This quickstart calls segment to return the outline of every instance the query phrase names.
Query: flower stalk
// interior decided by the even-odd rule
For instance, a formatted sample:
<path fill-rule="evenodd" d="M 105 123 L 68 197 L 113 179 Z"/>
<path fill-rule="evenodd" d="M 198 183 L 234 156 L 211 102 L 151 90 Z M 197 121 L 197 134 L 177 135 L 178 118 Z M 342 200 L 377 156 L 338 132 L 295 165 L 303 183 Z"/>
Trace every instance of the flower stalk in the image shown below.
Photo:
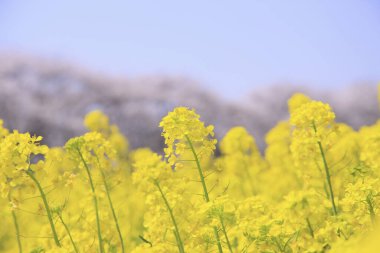
<path fill-rule="evenodd" d="M 192 143 L 190 139 L 186 134 L 185 137 L 193 155 L 196 163 L 199 174 L 199 175 L 203 189 L 205 201 L 208 202 L 210 202 L 209 196 L 205 180 L 200 162 L 198 156 Z M 213 228 L 214 230 L 214 234 L 216 238 L 218 249 L 219 252 L 222 253 L 223 251 L 221 244 L 221 242 L 218 231 L 217 227 L 214 226 Z M 228 240 L 228 237 L 226 237 L 226 240 Z"/>
<path fill-rule="evenodd" d="M 123 240 L 121 231 L 116 213 L 114 208 L 113 203 L 111 199 L 109 188 L 104 172 L 101 169 L 101 172 L 103 183 L 104 184 L 107 197 L 112 214 L 115 224 L 118 234 L 120 242 L 122 249 L 122 253 L 126 252 L 125 251 L 124 240 Z"/>
<path fill-rule="evenodd" d="M 40 195 L 43 201 L 45 209 L 47 213 L 48 218 L 53 235 L 53 236 L 56 246 L 61 247 L 61 244 L 59 240 L 53 220 L 51 210 L 48 203 L 46 196 L 43 189 L 41 185 L 37 179 L 34 175 L 34 173 L 29 167 L 28 169 L 26 172 L 26 173 L 33 181 L 36 185 L 40 193 Z"/>
<path fill-rule="evenodd" d="M 75 253 L 78 253 L 79 252 L 77 247 L 74 241 L 68 226 L 67 225 L 64 221 L 61 214 L 58 211 L 58 215 L 57 213 L 59 219 L 64 227 L 69 237 L 70 241 L 71 242 L 74 249 Z"/>
<path fill-rule="evenodd" d="M 317 142 L 321 156 L 322 156 L 323 163 L 325 171 L 327 184 L 328 186 L 330 198 L 332 206 L 333 213 L 336 217 L 338 214 L 335 202 L 333 190 L 331 180 L 330 172 L 328 164 L 326 158 L 324 150 L 322 144 L 320 140 L 317 141 Z M 317 133 L 317 129 L 315 124 L 313 121 L 313 128 L 316 135 Z"/>
<path fill-rule="evenodd" d="M 15 228 L 16 232 L 16 236 L 19 252 L 20 253 L 22 253 L 22 246 L 20 236 L 20 231 L 17 217 L 14 209 L 12 208 L 11 210 L 13 221 Z M 12 201 L 10 193 L 8 195 L 8 200 L 10 204 Z"/>
<path fill-rule="evenodd" d="M 177 223 L 174 216 L 172 208 L 171 208 L 167 199 L 158 181 L 159 180 L 154 180 L 154 183 L 155 185 L 158 189 L 169 213 L 173 224 L 174 226 L 174 234 L 178 245 L 179 251 L 181 253 L 185 253 L 184 248 L 183 242 L 180 236 L 180 235 Z"/>
<path fill-rule="evenodd" d="M 100 253 L 104 253 L 105 252 L 103 242 L 101 231 L 100 220 L 99 212 L 98 201 L 96 195 L 95 188 L 90 170 L 90 169 L 81 152 L 78 147 L 77 150 L 81 160 L 83 163 L 86 170 L 91 188 L 93 196 L 93 201 L 95 209 L 96 214 L 97 230 L 97 234 L 98 238 L 99 246 Z"/>

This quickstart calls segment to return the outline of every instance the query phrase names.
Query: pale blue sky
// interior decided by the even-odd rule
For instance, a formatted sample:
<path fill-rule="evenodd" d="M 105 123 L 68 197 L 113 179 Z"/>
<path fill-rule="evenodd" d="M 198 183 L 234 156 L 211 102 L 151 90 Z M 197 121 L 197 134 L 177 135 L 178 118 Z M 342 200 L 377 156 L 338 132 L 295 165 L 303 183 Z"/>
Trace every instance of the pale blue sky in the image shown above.
<path fill-rule="evenodd" d="M 380 2 L 376 0 L 333 0 L 282 0 L 274 1 L 266 0 L 234 1 L 211 0 L 173 1 L 159 0 L 109 1 L 67 0 L 63 1 L 41 0 L 26 1 L 10 0 L 0 0 L 0 51 L 9 50 L 25 52 L 51 57 L 58 57 L 82 64 L 87 67 L 107 72 L 135 76 L 147 74 L 169 74 L 190 76 L 229 98 L 235 98 L 256 87 L 280 82 L 336 87 L 364 80 L 375 81 L 380 80 Z"/>

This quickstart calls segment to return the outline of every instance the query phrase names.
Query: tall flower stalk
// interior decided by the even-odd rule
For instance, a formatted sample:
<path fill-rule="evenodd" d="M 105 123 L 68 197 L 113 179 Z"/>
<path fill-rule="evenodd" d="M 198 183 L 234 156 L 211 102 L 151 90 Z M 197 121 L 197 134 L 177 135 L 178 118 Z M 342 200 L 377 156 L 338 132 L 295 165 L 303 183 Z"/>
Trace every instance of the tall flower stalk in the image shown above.
<path fill-rule="evenodd" d="M 46 211 L 49 222 L 55 243 L 58 247 L 61 247 L 61 244 L 57 234 L 55 226 L 53 220 L 52 213 L 47 200 L 46 195 L 41 185 L 35 176 L 33 171 L 29 168 L 26 172 L 27 174 L 33 181 L 37 187 L 39 191 L 41 197 L 43 201 L 44 207 Z"/>
<path fill-rule="evenodd" d="M 18 246 L 19 253 L 22 253 L 23 251 L 22 249 L 22 245 L 20 237 L 20 232 L 19 225 L 16 213 L 13 207 L 11 209 L 12 217 L 16 233 L 17 244 Z M 10 192 L 8 195 L 8 200 L 10 204 L 12 201 Z"/>
<path fill-rule="evenodd" d="M 321 155 L 326 176 L 326 180 L 328 187 L 329 191 L 329 195 L 332 206 L 333 213 L 335 216 L 338 215 L 338 214 L 335 202 L 334 194 L 331 181 L 330 170 L 326 159 L 325 152 L 323 148 L 322 144 L 320 140 L 317 141 L 317 142 L 319 149 L 319 151 Z M 313 123 L 313 129 L 315 133 L 316 135 L 317 133 L 317 128 L 314 122 Z"/>
<path fill-rule="evenodd" d="M 53 212 L 56 214 L 59 219 L 59 220 L 64 227 L 64 228 L 66 232 L 69 237 L 71 243 L 73 247 L 75 253 L 79 253 L 78 247 L 74 241 L 72 234 L 70 231 L 69 227 L 64 220 L 62 216 L 62 212 L 65 205 L 64 205 L 61 207 L 55 208 Z"/>
<path fill-rule="evenodd" d="M 335 114 L 332 111 L 331 107 L 327 104 L 317 101 L 307 101 L 292 110 L 291 113 L 290 123 L 295 126 L 292 134 L 293 138 L 291 146 L 293 157 L 297 166 L 301 163 L 308 166 L 313 166 L 312 163 L 322 158 L 328 193 L 328 197 L 331 202 L 332 210 L 334 217 L 338 214 L 334 196 L 333 188 L 331 180 L 331 172 L 326 157 L 326 152 L 322 144 L 322 143 L 327 143 L 332 141 L 330 136 L 333 136 L 335 130 L 334 125 Z"/>
<path fill-rule="evenodd" d="M 181 253 L 185 253 L 183 242 L 181 238 L 177 223 L 173 213 L 173 211 L 162 189 L 160 185 L 158 180 L 154 180 L 154 183 L 155 185 L 158 189 L 164 202 L 167 209 L 170 215 L 174 228 L 174 234 L 178 245 L 179 251 Z"/>
<path fill-rule="evenodd" d="M 188 135 L 185 135 L 186 140 L 190 148 L 195 160 L 197 167 L 199 175 L 203 190 L 204 198 L 206 202 L 210 202 L 209 193 L 206 184 L 205 179 L 201 165 L 198 156 L 192 143 Z M 221 247 L 221 242 L 217 227 L 213 227 L 215 237 L 217 242 L 218 250 L 219 252 L 223 252 L 222 245 Z M 219 216 L 221 225 L 222 225 L 222 229 L 224 233 L 229 250 L 232 252 L 232 247 L 231 247 L 227 233 L 224 227 L 224 224 L 221 216 Z"/>
<path fill-rule="evenodd" d="M 199 120 L 199 115 L 195 113 L 195 111 L 184 107 L 180 107 L 175 109 L 162 119 L 159 126 L 163 128 L 163 134 L 167 148 L 165 148 L 165 153 L 168 160 L 169 164 L 174 165 L 176 169 L 180 169 L 183 165 L 180 161 L 180 156 L 185 154 L 187 148 L 189 148 L 196 164 L 197 169 L 203 192 L 203 196 L 206 203 L 210 203 L 209 190 L 207 187 L 205 178 L 200 159 L 212 155 L 215 148 L 216 141 L 214 138 L 213 126 L 205 126 L 204 123 Z M 213 230 L 217 246 L 219 253 L 223 252 L 223 249 L 217 226 L 213 226 Z M 232 252 L 226 232 L 225 234 L 227 243 L 231 252 Z M 198 148 L 199 145 L 199 150 L 196 151 L 193 142 L 194 140 Z"/>
<path fill-rule="evenodd" d="M 95 211 L 96 216 L 97 232 L 99 247 L 100 253 L 104 253 L 105 252 L 104 247 L 102 236 L 100 221 L 99 210 L 98 201 L 93 180 L 90 169 L 81 152 L 79 148 L 77 146 L 77 151 L 84 166 L 85 167 L 89 182 L 93 196 L 93 200 Z"/>
<path fill-rule="evenodd" d="M 122 235 L 119 223 L 114 207 L 110 194 L 110 190 L 104 173 L 101 169 L 101 174 L 107 197 L 112 214 L 113 219 L 116 227 L 120 242 L 122 250 L 122 253 L 126 252 L 125 251 L 124 241 Z"/>

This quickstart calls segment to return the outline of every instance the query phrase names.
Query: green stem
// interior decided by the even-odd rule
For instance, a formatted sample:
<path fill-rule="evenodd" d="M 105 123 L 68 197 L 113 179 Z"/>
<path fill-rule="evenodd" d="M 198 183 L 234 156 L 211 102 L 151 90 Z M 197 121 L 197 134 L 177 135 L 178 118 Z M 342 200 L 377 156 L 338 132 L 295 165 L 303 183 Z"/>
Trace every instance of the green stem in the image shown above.
<path fill-rule="evenodd" d="M 13 208 L 12 209 L 11 211 L 12 215 L 14 224 L 16 232 L 16 236 L 18 245 L 19 253 L 22 253 L 22 246 L 20 237 L 20 233 L 19 226 L 16 214 Z M 8 197 L 9 202 L 11 202 L 11 200 L 12 202 L 11 197 L 9 192 Z"/>
<path fill-rule="evenodd" d="M 176 240 L 178 249 L 180 253 L 184 252 L 182 247 L 181 246 L 180 241 L 178 235 L 175 230 L 174 228 L 173 233 Z"/>
<path fill-rule="evenodd" d="M 50 224 L 54 239 L 55 243 L 58 247 L 61 247 L 60 241 L 59 241 L 58 237 L 53 220 L 50 208 L 47 201 L 46 195 L 43 190 L 43 189 L 40 184 L 36 177 L 34 176 L 34 172 L 30 169 L 29 168 L 26 172 L 29 177 L 33 180 L 39 190 L 40 194 L 44 204 L 44 206 L 46 210 L 48 218 Z"/>
<path fill-rule="evenodd" d="M 221 253 L 223 253 L 223 250 L 221 245 L 221 241 L 219 236 L 218 231 L 216 226 L 213 227 L 214 233 L 215 238 L 216 236 L 218 251 Z"/>
<path fill-rule="evenodd" d="M 335 203 L 331 180 L 329 168 L 327 162 L 324 151 L 322 145 L 321 141 L 316 142 L 318 143 L 319 148 L 322 158 L 326 175 L 326 180 L 329 188 L 330 198 L 332 205 L 333 212 L 335 216 L 338 214 L 337 209 Z M 317 133 L 317 129 L 314 123 L 313 124 L 314 132 Z"/>
<path fill-rule="evenodd" d="M 77 248 L 76 244 L 75 244 L 69 229 L 67 225 L 64 221 L 61 215 L 62 214 L 58 214 L 58 216 L 65 229 L 69 236 L 71 242 L 76 253 L 78 253 L 79 252 Z"/>
<path fill-rule="evenodd" d="M 221 216 L 219 216 L 222 227 L 222 231 L 226 239 L 227 245 L 229 249 L 230 252 L 232 253 L 233 251 L 230 243 L 229 238 L 227 234 L 227 233 L 223 219 Z"/>
<path fill-rule="evenodd" d="M 366 202 L 368 206 L 369 210 L 372 223 L 375 224 L 376 216 L 374 210 L 373 204 L 371 199 L 369 194 L 366 198 Z"/>
<path fill-rule="evenodd" d="M 154 183 L 158 189 L 163 199 L 167 209 L 170 215 L 173 225 L 174 225 L 176 238 L 178 244 L 179 250 L 180 253 L 184 253 L 185 252 L 184 249 L 183 242 L 180 236 L 179 230 L 173 212 L 165 195 L 160 186 L 159 182 L 156 180 L 155 179 Z"/>
<path fill-rule="evenodd" d="M 199 174 L 201 182 L 203 189 L 205 201 L 208 202 L 210 201 L 206 184 L 205 179 L 198 156 L 192 143 L 190 139 L 186 134 L 185 137 L 191 150 L 195 160 Z M 217 242 L 218 249 L 220 253 L 222 253 L 223 252 L 220 239 L 217 228 L 215 226 L 214 228 L 214 232 Z"/>
<path fill-rule="evenodd" d="M 109 187 L 107 182 L 103 171 L 101 169 L 101 173 L 107 196 L 112 213 L 115 224 L 119 237 L 123 253 L 125 252 L 124 243 L 122 236 L 121 230 L 119 224 L 116 214 L 111 198 L 109 190 Z"/>
<path fill-rule="evenodd" d="M 314 232 L 310 222 L 309 218 L 306 218 L 306 220 L 308 228 L 310 234 L 314 239 Z"/>
<path fill-rule="evenodd" d="M 201 180 L 202 188 L 203 186 L 204 197 L 207 203 L 208 202 L 210 201 L 207 188 L 205 181 L 205 180 L 200 163 L 197 153 L 196 153 L 193 145 L 191 141 L 187 135 L 185 135 L 187 141 L 189 145 L 195 159 L 195 160 L 199 174 Z"/>
<path fill-rule="evenodd" d="M 98 201 L 96 196 L 95 189 L 92 178 L 91 173 L 89 167 L 84 158 L 82 154 L 78 148 L 77 150 L 82 161 L 86 170 L 91 188 L 93 196 L 93 200 L 95 208 L 96 215 L 97 229 L 97 230 L 99 245 L 100 252 L 103 253 L 105 252 L 102 238 L 101 231 L 100 221 L 99 212 Z"/>

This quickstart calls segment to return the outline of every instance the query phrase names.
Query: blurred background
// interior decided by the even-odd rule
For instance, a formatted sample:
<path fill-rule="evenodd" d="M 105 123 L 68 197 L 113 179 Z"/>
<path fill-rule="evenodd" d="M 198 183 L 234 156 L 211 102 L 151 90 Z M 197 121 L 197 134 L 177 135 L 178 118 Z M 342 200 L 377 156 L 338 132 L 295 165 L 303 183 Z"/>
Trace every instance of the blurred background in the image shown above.
<path fill-rule="evenodd" d="M 149 146 L 158 151 L 162 143 L 158 124 L 162 116 L 174 107 L 181 105 L 195 108 L 208 124 L 215 124 L 219 139 L 232 126 L 243 125 L 255 136 L 260 147 L 264 146 L 264 135 L 277 121 L 288 118 L 286 100 L 295 92 L 303 92 L 315 99 L 320 99 L 333 105 L 339 121 L 346 122 L 357 128 L 374 122 L 379 118 L 376 85 L 380 80 L 380 2 L 376 0 L 354 1 L 301 0 L 201 1 L 101 1 L 75 0 L 57 1 L 40 0 L 30 1 L 0 0 L 0 116 L 8 127 L 43 135 L 50 145 L 61 145 L 70 137 L 83 133 L 82 118 L 89 110 L 100 109 L 107 113 L 129 138 L 133 147 Z"/>

